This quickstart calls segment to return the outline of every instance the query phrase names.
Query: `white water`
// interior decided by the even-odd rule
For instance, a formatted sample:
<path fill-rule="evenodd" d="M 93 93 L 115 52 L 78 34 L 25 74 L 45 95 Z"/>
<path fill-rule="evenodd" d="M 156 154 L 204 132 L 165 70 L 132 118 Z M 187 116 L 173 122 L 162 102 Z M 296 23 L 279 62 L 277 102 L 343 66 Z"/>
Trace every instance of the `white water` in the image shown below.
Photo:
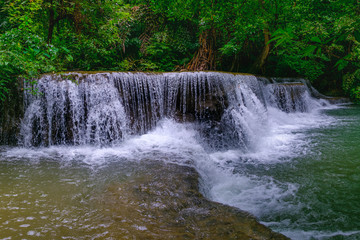
<path fill-rule="evenodd" d="M 202 177 L 201 181 L 204 194 L 212 200 L 236 207 L 249 212 L 258 217 L 286 209 L 286 211 L 298 211 L 301 206 L 293 205 L 292 201 L 296 196 L 298 185 L 290 183 L 277 181 L 269 176 L 251 174 L 245 169 L 241 169 L 241 165 L 255 167 L 261 165 L 270 168 L 274 164 L 290 161 L 298 155 L 305 154 L 310 150 L 311 145 L 302 133 L 306 129 L 328 125 L 332 123 L 332 119 L 320 115 L 316 111 L 312 113 L 282 113 L 275 109 L 269 109 L 269 121 L 264 126 L 267 131 L 260 129 L 261 135 L 257 135 L 257 141 L 253 146 L 252 151 L 232 150 L 209 152 L 202 146 L 201 140 L 194 124 L 178 123 L 170 119 L 163 120 L 157 128 L 144 135 L 133 137 L 115 146 L 101 148 L 89 145 L 77 146 L 55 146 L 44 148 L 15 148 L 2 154 L 7 158 L 18 158 L 31 159 L 35 163 L 42 158 L 57 159 L 62 162 L 81 161 L 90 167 L 105 165 L 112 161 L 137 161 L 145 159 L 152 159 L 184 165 L 189 165 L 195 167 Z M 289 232 L 285 234 L 296 239 L 302 239 L 301 236 L 307 236 L 302 232 Z"/>
<path fill-rule="evenodd" d="M 322 109 L 331 107 L 325 101 L 312 99 L 306 90 L 302 88 L 298 96 L 286 91 L 286 87 L 280 85 L 281 104 L 275 96 L 277 86 L 264 86 L 251 76 L 240 76 L 195 74 L 183 75 L 181 85 L 172 84 L 178 76 L 170 73 L 167 77 L 168 92 L 164 94 L 165 90 L 156 88 L 165 79 L 155 78 L 149 83 L 144 79 L 146 75 L 135 75 L 135 86 L 130 84 L 134 77 L 130 75 L 120 81 L 122 92 L 118 93 L 114 78 L 95 84 L 95 79 L 77 85 L 69 80 L 55 84 L 46 80 L 53 94 L 46 95 L 46 101 L 32 100 L 26 113 L 22 130 L 24 145 L 29 148 L 14 148 L 2 154 L 7 158 L 17 158 L 31 159 L 35 163 L 41 158 L 55 158 L 62 162 L 81 161 L 90 167 L 105 165 L 110 161 L 135 161 L 150 159 L 192 166 L 200 173 L 202 192 L 212 200 L 236 207 L 249 212 L 260 218 L 280 211 L 299 211 L 302 206 L 294 204 L 299 185 L 276 180 L 270 174 L 266 174 L 274 165 L 292 161 L 296 157 L 308 154 L 312 149 L 312 144 L 305 134 L 307 130 L 332 124 L 335 120 L 320 113 Z M 209 149 L 209 140 L 202 135 L 203 122 L 179 123 L 173 119 L 175 109 L 178 104 L 184 120 L 189 107 L 194 107 L 200 121 L 205 111 L 195 109 L 201 105 L 201 99 L 205 98 L 207 83 L 210 89 L 227 89 L 228 106 L 219 123 L 225 126 L 224 134 L 232 133 L 231 141 L 240 141 L 217 149 L 216 144 L 222 144 L 223 139 L 229 141 L 226 137 L 215 140 Z M 76 126 L 71 143 L 80 144 L 76 146 L 64 146 L 67 132 L 60 132 L 60 145 L 54 145 L 52 111 L 55 106 L 62 111 L 53 113 L 61 120 L 58 124 L 66 130 L 65 96 L 72 100 L 69 109 L 73 110 L 72 126 Z M 48 147 L 30 148 L 36 133 L 49 139 Z M 294 239 L 309 238 L 311 234 L 300 231 L 283 232 Z M 36 118 L 46 127 L 34 132 L 31 126 Z M 40 111 L 41 104 L 45 104 L 47 111 L 40 116 L 34 113 Z M 187 105 L 190 97 L 200 98 L 191 106 Z M 150 93 L 148 97 L 139 98 L 144 91 Z M 138 109 L 136 114 L 129 116 L 128 112 Z M 138 118 L 133 125 L 130 120 L 134 116 Z M 87 120 L 80 115 L 88 111 Z M 191 95 L 181 90 L 190 88 Z M 138 102 L 132 102 L 135 98 Z"/>

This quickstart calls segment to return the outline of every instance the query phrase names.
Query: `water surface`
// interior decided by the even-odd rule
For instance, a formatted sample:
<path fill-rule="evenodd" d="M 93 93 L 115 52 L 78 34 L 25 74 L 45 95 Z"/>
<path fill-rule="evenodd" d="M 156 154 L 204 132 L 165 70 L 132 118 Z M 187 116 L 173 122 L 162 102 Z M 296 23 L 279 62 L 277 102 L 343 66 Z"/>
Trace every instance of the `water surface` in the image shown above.
<path fill-rule="evenodd" d="M 198 192 L 198 187 L 207 199 L 231 206 L 251 213 L 267 226 L 294 239 L 360 239 L 360 183 L 360 146 L 359 142 L 360 108 L 353 106 L 338 107 L 329 105 L 326 101 L 312 98 L 304 84 L 264 84 L 252 76 L 235 76 L 227 74 L 203 73 L 170 74 L 153 77 L 142 74 L 88 75 L 79 85 L 67 80 L 55 81 L 51 75 L 38 82 L 45 94 L 37 97 L 30 96 L 21 130 L 21 142 L 26 148 L 0 147 L 0 239 L 47 238 L 79 239 L 144 238 L 158 239 L 163 236 L 181 239 L 208 238 L 212 236 L 225 236 L 221 229 L 227 229 L 218 216 L 230 214 L 230 219 L 242 220 L 228 208 L 205 201 Z M 189 182 L 187 190 L 179 191 L 183 182 Z M 239 229 L 234 221 L 232 230 Z M 192 207 L 188 202 L 200 203 Z M 195 201 L 185 201 L 195 196 Z"/>
<path fill-rule="evenodd" d="M 360 239 L 360 113 L 360 108 L 355 106 L 324 110 L 318 113 L 321 115 L 310 115 L 304 118 L 293 116 L 295 120 L 304 120 L 294 124 L 284 124 L 273 128 L 273 146 L 261 153 L 247 154 L 241 156 L 228 153 L 227 157 L 219 153 L 213 158 L 228 166 L 236 177 L 231 178 L 226 181 L 215 180 L 208 194 L 214 199 L 235 206 L 253 213 L 264 223 L 273 229 L 281 232 L 294 239 Z"/>

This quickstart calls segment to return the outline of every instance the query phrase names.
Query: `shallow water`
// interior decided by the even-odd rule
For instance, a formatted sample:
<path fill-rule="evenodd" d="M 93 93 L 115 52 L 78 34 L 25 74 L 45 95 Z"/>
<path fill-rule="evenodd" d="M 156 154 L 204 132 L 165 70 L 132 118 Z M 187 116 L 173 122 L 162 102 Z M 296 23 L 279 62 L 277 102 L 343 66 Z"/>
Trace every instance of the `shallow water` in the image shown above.
<path fill-rule="evenodd" d="M 0 174 L 1 189 L 0 194 L 0 239 L 259 239 L 286 239 L 257 222 L 252 216 L 242 211 L 206 200 L 199 191 L 199 175 L 191 165 L 197 155 L 189 148 L 187 158 L 182 157 L 178 148 L 176 155 L 169 147 L 164 141 L 156 141 L 158 136 L 156 132 L 137 138 L 117 148 L 98 149 L 93 147 L 57 147 L 36 149 L 6 148 L 1 149 Z M 175 143 L 179 139 L 167 139 Z M 171 126 L 176 127 L 173 122 L 168 122 Z M 146 143 L 150 138 L 154 141 Z M 161 128 L 161 132 L 167 128 Z"/>
<path fill-rule="evenodd" d="M 148 232 L 149 225 L 140 224 L 133 219 L 133 224 L 123 225 L 110 213 L 114 207 L 113 199 L 107 203 L 109 188 L 123 184 L 130 189 L 133 176 L 145 175 L 146 169 L 151 167 L 143 163 L 155 161 L 193 168 L 199 173 L 201 190 L 207 198 L 250 212 L 266 225 L 294 239 L 360 239 L 360 108 L 350 106 L 329 108 L 308 113 L 285 113 L 269 107 L 268 114 L 269 118 L 261 127 L 257 127 L 249 149 L 243 150 L 210 151 L 203 142 L 195 124 L 181 124 L 169 119 L 163 120 L 156 129 L 146 134 L 130 138 L 124 142 L 111 147 L 79 146 L 65 146 L 42 148 L 20 148 L 0 147 L 0 239 L 10 239 L 55 238 L 60 236 L 64 239 L 100 239 L 123 236 L 130 238 L 141 232 Z M 154 238 L 171 227 L 162 226 L 163 222 L 150 217 L 143 221 L 154 221 L 155 235 L 139 235 Z M 152 171 L 151 179 L 162 173 Z M 130 212 L 120 212 L 127 216 L 135 215 Z M 165 169 L 163 173 L 174 174 Z M 131 201 L 132 197 L 126 197 L 127 201 Z"/>

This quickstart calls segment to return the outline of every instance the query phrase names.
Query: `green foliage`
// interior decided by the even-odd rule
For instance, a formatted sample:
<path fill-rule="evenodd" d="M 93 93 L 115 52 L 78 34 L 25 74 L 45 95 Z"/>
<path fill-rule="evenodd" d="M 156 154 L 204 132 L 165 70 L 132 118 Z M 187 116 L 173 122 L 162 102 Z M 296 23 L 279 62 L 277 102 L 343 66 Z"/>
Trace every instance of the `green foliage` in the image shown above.
<path fill-rule="evenodd" d="M 353 73 L 349 73 L 344 76 L 343 87 L 346 92 L 355 102 L 360 103 L 360 69 L 359 69 Z"/>
<path fill-rule="evenodd" d="M 309 78 L 316 86 L 324 86 L 322 90 L 329 91 L 342 85 L 345 93 L 355 100 L 359 99 L 360 39 L 360 5 L 358 0 L 297 0 L 255 0 L 251 1 L 241 0 L 102 0 L 95 1 L 77 0 L 0 0 L 0 100 L 8 97 L 9 89 L 15 86 L 18 78 L 35 79 L 40 73 L 73 70 L 165 71 L 183 70 L 197 55 L 199 50 L 203 51 L 199 61 L 205 61 L 206 51 L 212 52 L 216 62 L 216 70 L 252 72 L 259 74 L 289 77 L 293 76 Z M 203 34 L 211 31 L 212 35 Z M 259 66 L 259 58 L 262 62 Z"/>
<path fill-rule="evenodd" d="M 67 58 L 71 58 L 71 55 L 69 55 L 68 50 L 64 47 L 60 49 L 50 45 L 47 45 L 43 38 L 42 38 L 29 28 L 30 23 L 26 17 L 18 28 L 13 28 L 0 36 L 0 50 L 0 67 L 1 71 L 0 80 L 0 99 L 3 100 L 7 97 L 7 94 L 11 85 L 16 83 L 17 78 L 21 76 L 29 79 L 33 78 L 44 72 L 51 72 L 59 69 L 60 64 L 56 62 L 57 58 L 62 55 L 66 56 Z"/>
<path fill-rule="evenodd" d="M 54 72 L 77 69 L 88 70 L 117 68 L 121 52 L 129 32 L 123 24 L 130 18 L 129 5 L 120 0 L 102 0 L 98 2 L 75 0 L 13 0 L 3 2 L 0 6 L 3 13 L 0 25 L 9 27 L 5 30 L 0 32 L 0 67 L 1 71 L 0 82 L 0 99 L 5 100 L 10 87 L 17 83 L 17 78 L 33 79 L 43 72 Z M 51 36 L 52 44 L 48 44 L 49 38 L 50 25 L 49 18 L 50 10 L 53 11 L 54 32 Z"/>
<path fill-rule="evenodd" d="M 272 39 L 269 41 L 273 48 L 272 51 L 276 62 L 286 66 L 300 76 L 308 78 L 316 84 L 328 86 L 327 91 L 338 86 L 341 84 L 331 85 L 334 82 L 340 82 L 344 79 L 343 90 L 353 98 L 357 96 L 354 92 L 350 94 L 351 85 L 355 90 L 357 85 L 349 84 L 349 77 L 354 75 L 354 71 L 359 68 L 358 42 L 360 22 L 360 4 L 356 0 L 342 1 L 322 1 L 305 0 L 298 1 L 296 5 L 284 5 L 283 20 L 279 16 L 276 28 L 272 34 Z M 328 80 L 332 80 L 325 84 L 321 83 Z"/>

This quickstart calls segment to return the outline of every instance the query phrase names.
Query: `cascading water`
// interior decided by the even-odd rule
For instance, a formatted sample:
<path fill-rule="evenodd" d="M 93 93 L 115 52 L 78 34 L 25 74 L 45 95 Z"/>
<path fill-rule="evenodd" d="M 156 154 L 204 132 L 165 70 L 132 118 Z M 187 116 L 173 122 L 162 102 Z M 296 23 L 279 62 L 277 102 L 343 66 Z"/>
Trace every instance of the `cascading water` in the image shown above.
<path fill-rule="evenodd" d="M 274 107 L 281 109 L 286 112 L 305 112 L 309 110 L 308 102 L 306 102 L 306 99 L 309 98 L 309 93 L 302 83 L 287 83 L 285 84 L 273 84 L 268 86 L 268 96 L 269 104 Z"/>
<path fill-rule="evenodd" d="M 101 73 L 97 74 L 71 74 L 60 76 L 47 75 L 40 79 L 36 87 L 40 93 L 36 96 L 27 95 L 28 103 L 21 130 L 21 141 L 24 146 L 46 146 L 66 144 L 73 144 L 77 145 L 88 144 L 106 145 L 123 141 L 127 136 L 135 134 L 143 134 L 154 128 L 161 119 L 168 118 L 175 118 L 180 121 L 194 121 L 198 123 L 202 135 L 213 139 L 209 142 L 212 147 L 230 146 L 235 147 L 249 147 L 257 127 L 266 121 L 266 103 L 263 97 L 264 85 L 253 76 L 247 75 L 235 75 L 215 73 L 169 73 L 165 74 L 121 73 Z M 268 91 L 271 96 L 275 94 Z M 290 97 L 286 95 L 284 99 Z"/>
<path fill-rule="evenodd" d="M 21 222 L 20 229 L 27 229 L 33 223 L 22 223 L 35 218 L 44 219 L 50 218 L 47 225 L 39 221 L 38 225 L 46 225 L 45 231 L 39 229 L 24 231 L 24 235 L 46 236 L 52 238 L 60 236 L 75 237 L 67 234 L 70 230 L 61 230 L 57 221 L 61 220 L 64 227 L 77 230 L 77 236 L 82 239 L 95 236 L 115 238 L 122 236 L 145 238 L 161 238 L 169 229 L 163 231 L 162 226 L 186 226 L 178 230 L 196 234 L 187 227 L 186 218 L 206 212 L 204 207 L 197 204 L 198 200 L 191 200 L 196 206 L 183 203 L 180 195 L 165 204 L 163 196 L 178 196 L 169 190 L 179 175 L 170 171 L 158 162 L 175 164 L 185 171 L 184 176 L 194 176 L 184 165 L 199 172 L 201 192 L 208 198 L 252 213 L 263 223 L 295 239 L 323 238 L 323 236 L 360 236 L 353 228 L 317 230 L 318 217 L 306 214 L 312 208 L 323 208 L 307 202 L 313 195 L 302 198 L 300 194 L 304 191 L 301 185 L 307 179 L 296 182 L 291 176 L 298 177 L 297 167 L 319 156 L 314 149 L 318 146 L 310 132 L 330 127 L 338 120 L 322 113 L 322 109 L 335 109 L 326 100 L 312 98 L 312 92 L 304 82 L 293 82 L 262 79 L 254 76 L 209 72 L 149 74 L 143 73 L 70 73 L 59 75 L 46 75 L 39 79 L 36 87 L 38 95 L 25 94 L 25 113 L 22 121 L 19 142 L 23 147 L 0 151 L 0 159 L 14 159 L 27 166 L 18 168 L 19 174 L 0 173 L 7 181 L 15 183 L 0 191 L 0 202 L 11 216 L 20 214 L 12 205 L 3 200 L 12 195 L 21 205 L 27 188 L 32 190 L 31 196 L 38 194 L 44 200 L 42 205 L 35 201 L 32 205 L 38 207 L 30 218 L 14 217 L 4 225 L 5 232 L 11 232 L 14 227 L 5 226 Z M 43 182 L 57 184 L 64 193 L 62 200 L 69 203 L 69 207 L 57 202 L 58 194 L 47 189 Z M 33 185 L 25 186 L 17 183 L 18 176 L 32 177 Z M 104 199 L 112 199 L 113 203 L 91 197 L 106 192 Z M 130 209 L 128 213 L 115 207 L 120 202 Z M 169 210 L 174 205 L 174 216 L 163 218 Z M 153 191 L 156 197 L 148 201 L 143 200 Z M 1 160 L 4 170 L 13 162 Z M 72 210 L 80 201 L 85 209 L 75 207 L 78 215 Z M 23 194 L 18 195 L 11 190 L 13 185 Z M 330 213 L 318 211 L 321 219 Z M 44 217 L 48 207 L 53 214 Z M 94 173 L 89 173 L 84 166 L 90 166 Z M 136 181 L 140 181 L 139 186 L 131 187 Z M 100 204 L 94 211 L 94 202 Z M 52 170 L 47 175 L 45 168 Z"/>

